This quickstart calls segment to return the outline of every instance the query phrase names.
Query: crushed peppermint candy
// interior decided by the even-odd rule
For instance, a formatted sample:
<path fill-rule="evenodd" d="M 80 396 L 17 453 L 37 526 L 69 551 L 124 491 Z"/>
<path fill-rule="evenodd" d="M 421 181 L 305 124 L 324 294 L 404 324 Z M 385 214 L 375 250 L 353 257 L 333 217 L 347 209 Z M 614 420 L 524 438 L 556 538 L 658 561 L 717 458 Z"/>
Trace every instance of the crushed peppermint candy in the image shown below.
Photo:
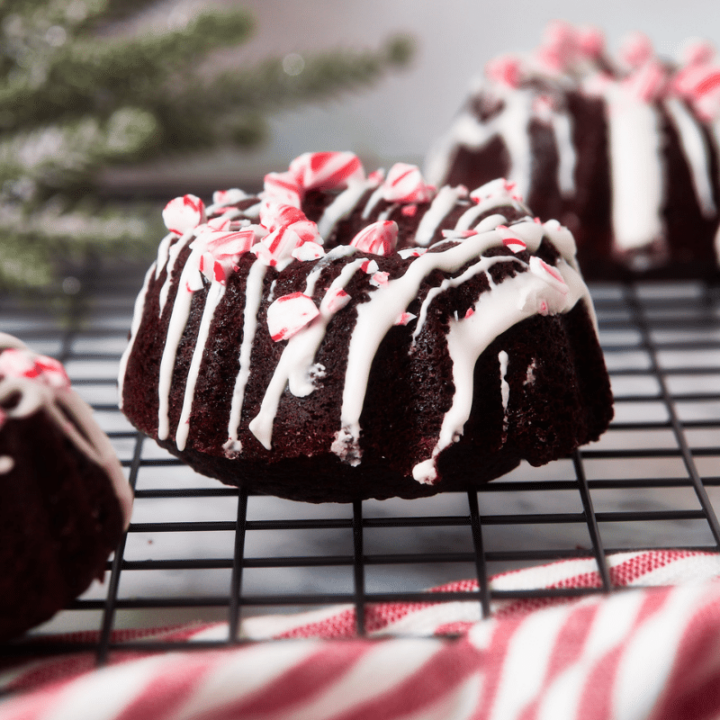
<path fill-rule="evenodd" d="M 277 342 L 288 339 L 299 332 L 321 313 L 312 298 L 300 292 L 278 297 L 269 307 L 267 313 L 267 324 L 272 340 Z"/>
<path fill-rule="evenodd" d="M 317 152 L 303 154 L 296 158 L 290 163 L 289 172 L 296 180 L 299 186 L 304 190 L 316 189 L 321 190 L 329 190 L 344 187 L 350 182 L 365 179 L 365 174 L 361 162 L 353 152 Z"/>
<path fill-rule="evenodd" d="M 408 205 L 404 205 L 401 210 L 401 214 L 407 217 L 414 217 L 417 212 L 417 204 L 410 204 Z"/>
<path fill-rule="evenodd" d="M 49 387 L 57 389 L 70 389 L 70 381 L 62 364 L 53 358 L 36 354 L 26 349 L 20 348 L 7 348 L 0 355 L 0 376 L 17 379 L 22 378 L 35 380 Z"/>
<path fill-rule="evenodd" d="M 550 265 L 537 256 L 533 256 L 530 260 L 530 271 L 542 278 L 562 293 L 567 295 L 568 288 L 562 275 L 556 268 Z"/>
<path fill-rule="evenodd" d="M 282 173 L 271 172 L 265 175 L 264 182 L 264 195 L 276 202 L 294 206 L 299 208 L 301 203 L 301 195 L 302 189 L 295 176 L 287 171 Z"/>
<path fill-rule="evenodd" d="M 218 190 L 213 193 L 213 204 L 217 206 L 224 206 L 236 204 L 248 198 L 249 197 L 243 190 L 236 188 L 225 190 Z"/>
<path fill-rule="evenodd" d="M 351 301 L 351 297 L 342 287 L 333 287 L 331 286 L 326 293 L 321 303 L 323 311 L 330 314 L 335 314 L 346 306 Z"/>
<path fill-rule="evenodd" d="M 406 326 L 410 322 L 418 316 L 408 312 L 402 312 L 397 318 L 394 323 L 394 325 L 399 326 Z"/>
<path fill-rule="evenodd" d="M 520 239 L 515 237 L 505 237 L 502 244 L 516 254 L 523 251 L 527 249 L 526 243 Z"/>
<path fill-rule="evenodd" d="M 384 220 L 373 223 L 367 226 L 356 235 L 350 243 L 350 245 L 363 251 L 383 256 L 387 256 L 393 253 L 397 244 L 398 228 L 397 224 L 393 221 Z"/>
<path fill-rule="evenodd" d="M 521 83 L 523 74 L 521 61 L 518 57 L 511 55 L 503 55 L 490 60 L 485 67 L 485 74 L 490 80 L 514 89 L 519 87 Z"/>
<path fill-rule="evenodd" d="M 420 170 L 417 166 L 404 163 L 396 163 L 390 170 L 383 186 L 383 199 L 389 202 L 408 203 L 428 203 L 434 195 L 435 191 L 434 186 L 426 184 Z"/>
<path fill-rule="evenodd" d="M 162 213 L 162 218 L 169 231 L 181 237 L 186 232 L 192 230 L 205 223 L 205 206 L 202 200 L 194 195 L 188 194 L 174 199 L 167 203 Z"/>
<path fill-rule="evenodd" d="M 325 251 L 323 247 L 315 242 L 310 241 L 304 243 L 292 251 L 292 257 L 303 262 L 317 260 L 325 255 Z"/>

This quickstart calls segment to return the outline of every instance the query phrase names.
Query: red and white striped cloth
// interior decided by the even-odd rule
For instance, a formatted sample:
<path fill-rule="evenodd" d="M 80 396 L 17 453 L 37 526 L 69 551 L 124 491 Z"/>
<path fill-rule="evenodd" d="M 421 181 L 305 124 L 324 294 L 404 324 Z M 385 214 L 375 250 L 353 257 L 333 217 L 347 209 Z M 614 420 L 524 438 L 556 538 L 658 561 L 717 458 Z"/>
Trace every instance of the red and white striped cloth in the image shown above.
<path fill-rule="evenodd" d="M 507 600 L 494 603 L 492 618 L 480 621 L 478 601 L 425 604 L 385 604 L 368 606 L 369 639 L 353 638 L 354 616 L 349 606 L 285 617 L 249 618 L 242 628 L 246 637 L 270 639 L 226 650 L 172 652 L 142 656 L 118 653 L 112 665 L 92 671 L 90 654 L 30 662 L 0 674 L 2 688 L 19 691 L 0 704 L 0 720 L 216 720 L 247 719 L 338 720 L 583 719 L 622 719 L 720 718 L 720 582 L 720 556 L 708 553 L 660 551 L 616 554 L 609 559 L 613 584 L 627 591 L 556 600 Z M 493 577 L 493 589 L 595 587 L 601 583 L 593 560 L 564 561 Z M 226 624 L 155 631 L 153 637 L 190 641 L 228 636 Z M 439 590 L 476 590 L 471 581 L 445 586 Z M 461 632 L 459 639 L 441 637 L 442 633 Z"/>

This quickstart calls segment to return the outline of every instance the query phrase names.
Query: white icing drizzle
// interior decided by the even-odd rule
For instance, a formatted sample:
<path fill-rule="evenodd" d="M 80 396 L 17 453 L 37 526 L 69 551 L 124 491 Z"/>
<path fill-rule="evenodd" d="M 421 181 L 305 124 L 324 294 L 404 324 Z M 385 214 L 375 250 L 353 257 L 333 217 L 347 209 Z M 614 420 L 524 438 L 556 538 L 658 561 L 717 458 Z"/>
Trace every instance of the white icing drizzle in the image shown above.
<path fill-rule="evenodd" d="M 432 301 L 439 295 L 444 292 L 449 288 L 454 288 L 459 286 L 478 274 L 486 271 L 492 266 L 498 262 L 520 262 L 517 258 L 506 256 L 500 256 L 491 258 L 485 257 L 480 257 L 477 262 L 469 267 L 460 276 L 445 278 L 440 285 L 430 289 L 423 300 L 415 329 L 412 335 L 412 344 L 414 345 L 424 325 L 429 307 Z"/>
<path fill-rule="evenodd" d="M 662 146 L 660 120 L 656 109 L 645 101 L 633 97 L 621 87 L 609 85 L 606 92 L 609 148 L 611 175 L 612 213 L 615 246 L 621 251 L 642 248 L 663 235 L 663 224 L 661 212 L 665 191 L 661 159 Z"/>
<path fill-rule="evenodd" d="M 330 307 L 329 301 L 333 299 L 337 290 L 345 288 L 353 276 L 366 262 L 365 258 L 360 258 L 345 265 L 338 276 L 331 284 L 319 306 L 319 314 L 311 323 L 289 339 L 265 393 L 258 415 L 249 423 L 249 429 L 267 450 L 271 449 L 272 428 L 280 399 L 286 387 L 297 397 L 307 396 L 316 389 L 311 374 L 316 353 L 325 335 L 326 328 L 336 311 Z"/>
<path fill-rule="evenodd" d="M 145 274 L 143 285 L 134 305 L 134 309 L 130 332 L 130 338 L 128 344 L 120 358 L 118 377 L 118 404 L 121 411 L 123 407 L 123 398 L 124 382 L 130 355 L 132 351 L 142 318 L 144 306 L 151 278 L 155 271 L 156 265 L 154 262 Z"/>
<path fill-rule="evenodd" d="M 382 200 L 385 189 L 382 184 L 371 194 L 365 206 L 361 215 L 362 219 L 367 219 L 370 215 L 379 202 Z"/>
<path fill-rule="evenodd" d="M 502 111 L 483 123 L 467 111 L 459 115 L 448 134 L 438 145 L 432 154 L 425 170 L 429 182 L 436 184 L 443 183 L 455 154 L 452 149 L 459 145 L 478 151 L 496 137 L 500 137 L 503 141 L 510 158 L 510 168 L 507 174 L 508 179 L 516 183 L 520 196 L 527 197 L 529 193 L 531 176 L 531 151 L 529 129 L 529 124 L 533 114 L 534 93 L 530 90 L 517 89 L 503 92 L 500 88 L 493 88 L 505 105 Z"/>
<path fill-rule="evenodd" d="M 460 186 L 456 187 L 445 186 L 440 189 L 435 197 L 426 213 L 423 216 L 420 222 L 415 235 L 415 241 L 418 245 L 423 247 L 428 245 L 431 241 L 436 231 L 445 217 L 453 210 L 457 203 L 458 199 L 467 195 L 467 189 Z"/>
<path fill-rule="evenodd" d="M 158 437 L 162 440 L 167 439 L 169 435 L 169 399 L 177 351 L 189 317 L 193 294 L 188 287 L 188 283 L 192 274 L 197 273 L 197 263 L 193 262 L 189 257 L 181 274 L 175 302 L 170 319 L 164 348 L 161 360 L 158 381 Z"/>
<path fill-rule="evenodd" d="M 559 160 L 557 180 L 560 191 L 563 197 L 567 198 L 573 196 L 576 190 L 575 177 L 576 153 L 572 137 L 572 123 L 570 115 L 566 112 L 560 113 L 554 110 L 550 115 L 551 126 L 554 133 Z"/>
<path fill-rule="evenodd" d="M 111 483 L 120 506 L 124 529 L 129 525 L 133 499 L 133 495 L 110 441 L 94 420 L 92 409 L 70 388 L 52 387 L 38 380 L 21 377 L 5 377 L 0 380 L 0 405 L 16 395 L 20 398 L 11 408 L 4 410 L 7 419 L 28 417 L 42 410 L 77 448 L 105 472 Z M 24 343 L 4 333 L 0 333 L 0 349 L 13 348 L 26 349 Z M 3 455 L 3 474 L 11 472 L 14 466 L 14 459 Z"/>
<path fill-rule="evenodd" d="M 246 296 L 243 320 L 243 338 L 241 344 L 239 356 L 239 369 L 234 385 L 228 429 L 228 441 L 224 447 L 228 456 L 233 456 L 241 452 L 242 447 L 238 439 L 238 432 L 244 399 L 245 390 L 250 373 L 251 354 L 257 328 L 257 316 L 262 299 L 263 283 L 266 273 L 266 266 L 260 262 L 256 262 L 251 266 L 246 283 Z"/>
<path fill-rule="evenodd" d="M 678 133 L 683 151 L 690 167 L 693 186 L 701 211 L 706 218 L 711 218 L 716 214 L 717 210 L 713 196 L 710 162 L 705 140 L 697 120 L 681 100 L 671 97 L 664 101 L 665 107 Z"/>
<path fill-rule="evenodd" d="M 194 229 L 187 232 L 179 238 L 177 242 L 169 248 L 167 261 L 165 266 L 167 271 L 166 278 L 159 294 L 159 315 L 161 315 L 166 304 L 171 284 L 171 277 L 178 257 L 181 252 L 195 237 L 195 231 Z M 158 263 L 156 271 L 156 278 L 158 277 L 163 267 Z"/>
<path fill-rule="evenodd" d="M 158 279 L 163 267 L 167 264 L 169 257 L 170 244 L 174 238 L 175 240 L 178 236 L 170 231 L 159 243 L 157 261 L 155 265 L 155 279 Z"/>
<path fill-rule="evenodd" d="M 350 341 L 349 357 L 341 409 L 341 428 L 333 445 L 333 451 L 343 458 L 353 458 L 352 462 L 359 462 L 359 420 L 364 400 L 371 365 L 381 341 L 396 319 L 417 295 L 423 279 L 435 269 L 451 273 L 502 241 L 496 230 L 469 237 L 463 242 L 443 252 L 427 253 L 417 258 L 408 268 L 403 276 L 390 281 L 387 285 L 378 289 L 368 302 L 358 306 L 358 320 Z M 502 317 L 507 317 L 507 312 L 500 306 L 497 311 Z M 500 287 L 505 287 L 509 281 L 505 281 Z M 483 295 L 495 295 L 495 291 Z"/>
<path fill-rule="evenodd" d="M 320 235 L 324 238 L 328 238 L 338 222 L 345 218 L 356 206 L 360 199 L 368 189 L 375 187 L 376 181 L 372 180 L 353 182 L 349 183 L 347 188 L 337 196 L 331 204 L 325 208 L 322 216 L 317 224 Z"/>
<path fill-rule="evenodd" d="M 498 359 L 500 368 L 501 390 L 501 398 L 504 415 L 503 425 L 504 431 L 507 431 L 508 427 L 507 411 L 508 409 L 510 393 L 510 387 L 506 378 L 509 360 L 508 354 L 505 350 L 501 350 L 498 355 Z"/>
<path fill-rule="evenodd" d="M 225 293 L 225 286 L 218 282 L 213 281 L 209 289 L 201 320 L 196 343 L 187 377 L 182 409 L 175 436 L 177 449 L 181 451 L 185 449 L 189 431 L 190 416 L 195 394 L 195 389 L 204 352 L 209 334 L 210 327 L 216 310 Z"/>
<path fill-rule="evenodd" d="M 481 294 L 475 306 L 474 314 L 459 320 L 450 319 L 450 328 L 447 338 L 448 347 L 453 363 L 453 381 L 455 385 L 452 406 L 444 416 L 438 441 L 429 458 L 415 466 L 412 476 L 420 483 L 431 483 L 437 478 L 436 459 L 439 454 L 462 436 L 465 423 L 470 416 L 473 394 L 473 374 L 476 361 L 494 339 L 518 323 L 538 313 L 540 304 L 544 301 L 551 314 L 568 312 L 584 294 L 584 285 L 575 272 L 562 258 L 556 266 L 567 282 L 569 292 L 563 292 L 538 273 L 531 270 L 506 279 L 499 285 L 494 286 L 491 292 Z"/>

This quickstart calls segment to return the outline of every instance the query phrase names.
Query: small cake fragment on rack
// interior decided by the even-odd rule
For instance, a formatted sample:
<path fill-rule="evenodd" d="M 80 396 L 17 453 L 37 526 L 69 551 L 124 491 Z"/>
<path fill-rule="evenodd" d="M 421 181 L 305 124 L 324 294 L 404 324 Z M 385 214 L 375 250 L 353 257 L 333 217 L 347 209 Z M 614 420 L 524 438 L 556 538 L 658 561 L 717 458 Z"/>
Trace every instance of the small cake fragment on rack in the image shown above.
<path fill-rule="evenodd" d="M 525 206 L 514 185 L 500 178 L 470 192 L 465 186 L 435 188 L 426 182 L 417 167 L 401 164 L 368 174 L 353 153 L 308 153 L 294 160 L 286 172 L 268 174 L 263 192 L 254 197 L 236 189 L 217 193 L 210 207 L 191 195 L 171 201 L 163 213 L 169 229 L 137 300 L 130 342 L 120 363 L 120 392 L 123 412 L 138 428 L 202 473 L 253 491 L 314 502 L 431 495 L 446 490 L 469 489 L 511 470 L 523 459 L 537 465 L 564 456 L 603 433 L 613 415 L 610 385 L 596 334 L 593 306 L 576 262 L 573 235 L 556 221 L 540 222 Z"/>
<path fill-rule="evenodd" d="M 0 482 L 4 490 L 0 507 L 0 640 L 9 639 L 47 620 L 86 590 L 94 578 L 102 578 L 108 558 L 119 542 L 129 522 L 132 503 L 132 493 L 109 439 L 96 424 L 90 407 L 72 390 L 63 366 L 57 360 L 34 353 L 14 337 L 0 332 Z"/>

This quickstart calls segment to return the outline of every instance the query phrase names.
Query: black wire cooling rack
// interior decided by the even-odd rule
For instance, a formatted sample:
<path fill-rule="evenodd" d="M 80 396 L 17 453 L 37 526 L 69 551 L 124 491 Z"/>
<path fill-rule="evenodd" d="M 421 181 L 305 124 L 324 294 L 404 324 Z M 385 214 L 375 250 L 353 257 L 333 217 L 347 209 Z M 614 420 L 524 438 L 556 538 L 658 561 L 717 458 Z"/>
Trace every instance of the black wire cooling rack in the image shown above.
<path fill-rule="evenodd" d="M 246 494 L 198 475 L 133 430 L 116 406 L 116 367 L 127 337 L 134 298 L 142 278 L 137 271 L 116 268 L 65 280 L 71 312 L 61 317 L 5 298 L 0 306 L 3 330 L 17 335 L 37 350 L 62 359 L 77 390 L 91 404 L 117 450 L 136 494 L 132 524 L 108 567 L 106 582 L 97 583 L 63 612 L 25 638 L 0 647 L 4 657 L 92 650 L 101 664 L 114 650 L 155 651 L 179 646 L 143 638 L 142 629 L 194 622 L 227 622 L 226 638 L 192 643 L 193 648 L 220 647 L 242 641 L 242 621 L 252 616 L 347 604 L 355 607 L 358 634 L 366 631 L 366 607 L 374 602 L 478 602 L 485 617 L 497 600 L 577 595 L 613 590 L 607 556 L 615 552 L 665 548 L 716 551 L 720 548 L 720 529 L 714 508 L 720 500 L 720 287 L 694 283 L 592 285 L 601 337 L 616 399 L 616 418 L 602 440 L 544 468 L 523 467 L 473 493 L 450 493 L 423 500 L 364 501 L 348 505 L 311 505 Z M 494 590 L 487 579 L 499 572 L 572 558 L 594 558 L 602 583 L 593 588 Z M 426 588 L 466 578 L 478 580 L 479 591 L 425 593 Z"/>

